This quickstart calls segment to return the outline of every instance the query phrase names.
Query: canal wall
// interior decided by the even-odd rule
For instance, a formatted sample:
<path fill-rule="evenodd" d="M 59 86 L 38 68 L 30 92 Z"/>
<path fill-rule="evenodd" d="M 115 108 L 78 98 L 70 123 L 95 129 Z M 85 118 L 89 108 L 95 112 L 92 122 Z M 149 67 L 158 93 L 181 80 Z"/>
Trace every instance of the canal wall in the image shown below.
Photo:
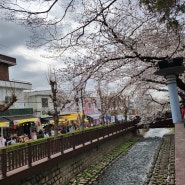
<path fill-rule="evenodd" d="M 110 139 L 112 140 L 107 139 L 107 140 L 108 141 L 104 142 L 99 141 L 94 143 L 94 147 L 88 148 L 88 145 L 84 147 L 81 147 L 84 149 L 77 149 L 73 152 L 70 155 L 70 152 L 54 158 L 46 161 L 41 164 L 36 164 L 32 168 L 25 170 L 21 173 L 14 174 L 12 179 L 17 179 L 16 182 L 11 182 L 11 178 L 9 177 L 5 179 L 5 180 L 1 182 L 2 184 L 15 185 L 67 185 L 71 179 L 75 178 L 77 174 L 78 174 L 87 168 L 91 165 L 98 162 L 102 157 L 113 150 L 117 147 L 121 145 L 125 142 L 130 139 L 135 135 L 136 135 L 136 132 L 129 132 L 114 138 Z"/>

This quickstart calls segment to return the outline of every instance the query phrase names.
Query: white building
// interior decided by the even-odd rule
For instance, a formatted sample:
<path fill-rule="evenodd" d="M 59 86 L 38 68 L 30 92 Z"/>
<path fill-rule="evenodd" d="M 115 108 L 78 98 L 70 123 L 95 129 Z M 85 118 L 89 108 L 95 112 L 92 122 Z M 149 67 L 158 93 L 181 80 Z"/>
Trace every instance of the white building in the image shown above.
<path fill-rule="evenodd" d="M 16 65 L 16 59 L 14 58 L 3 55 L 0 54 L 0 103 L 8 103 L 9 100 L 10 102 L 10 98 L 13 92 L 17 97 L 17 101 L 10 107 L 14 109 L 24 108 L 24 95 L 23 91 L 26 90 L 31 90 L 32 84 L 28 82 L 24 82 L 16 81 L 9 80 L 9 67 Z"/>
<path fill-rule="evenodd" d="M 54 109 L 52 100 L 50 96 L 52 94 L 51 91 L 52 90 L 38 90 L 34 91 L 25 91 L 24 94 L 25 107 L 29 108 L 33 108 L 33 112 L 34 116 L 40 117 L 44 117 L 47 116 L 48 112 L 48 111 L 52 111 Z M 75 103 L 74 100 L 68 100 L 68 101 L 67 105 L 66 103 L 64 108 L 62 104 L 59 104 L 58 106 L 58 110 L 60 113 L 58 114 L 68 114 L 72 113 L 77 112 L 77 108 Z M 81 112 L 81 104 L 79 101 L 79 112 Z"/>
<path fill-rule="evenodd" d="M 29 108 L 33 108 L 33 114 L 38 117 L 42 117 L 42 116 L 47 114 L 49 110 L 50 111 L 53 110 L 53 106 L 52 99 L 50 97 L 51 91 L 49 90 L 40 90 L 36 91 L 28 91 L 24 92 L 24 95 L 25 107 Z"/>
<path fill-rule="evenodd" d="M 32 84 L 28 82 L 14 81 L 9 79 L 9 67 L 16 65 L 16 59 L 8 56 L 2 55 L 0 53 L 0 104 L 3 105 L 9 103 L 13 94 L 16 96 L 17 100 L 8 110 L 1 112 L 0 113 L 0 121 L 1 135 L 5 135 L 7 136 L 9 132 L 10 132 L 13 127 L 16 131 L 16 126 L 24 122 L 32 121 L 37 121 L 37 119 L 33 118 L 32 111 L 33 113 L 32 109 L 26 109 L 24 105 L 24 90 L 31 90 Z M 11 129 L 8 128 L 12 127 L 11 128 Z"/>

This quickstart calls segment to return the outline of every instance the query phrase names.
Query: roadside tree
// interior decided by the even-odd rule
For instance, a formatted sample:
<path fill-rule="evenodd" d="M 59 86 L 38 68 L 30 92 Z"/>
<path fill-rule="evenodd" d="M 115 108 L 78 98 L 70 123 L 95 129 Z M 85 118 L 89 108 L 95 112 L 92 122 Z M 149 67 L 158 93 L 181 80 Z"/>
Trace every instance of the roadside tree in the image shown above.
<path fill-rule="evenodd" d="M 156 65 L 159 60 L 169 59 L 173 57 L 181 56 L 184 57 L 185 40 L 184 29 L 185 24 L 184 19 L 178 19 L 178 26 L 171 29 L 163 22 L 158 23 L 159 17 L 151 13 L 151 11 L 141 6 L 140 2 L 144 3 L 147 1 L 123 0 L 112 0 L 106 1 L 102 0 L 96 1 L 78 1 L 72 0 L 62 1 L 58 0 L 44 1 L 38 1 L 32 0 L 28 2 L 22 0 L 17 1 L 10 0 L 1 2 L 0 7 L 3 11 L 10 14 L 5 14 L 7 19 L 20 22 L 33 31 L 33 36 L 28 46 L 34 47 L 38 47 L 42 46 L 47 47 L 48 51 L 52 51 L 50 57 L 55 57 L 59 58 L 67 54 L 65 62 L 69 73 L 74 73 L 76 77 L 83 76 L 83 84 L 89 79 L 93 79 L 101 72 L 105 78 L 112 76 L 120 88 L 120 93 L 131 89 L 135 93 L 134 89 L 141 89 L 144 85 L 149 90 L 153 89 L 162 91 L 166 89 L 166 79 L 162 77 L 156 77 L 153 74 L 156 69 Z M 177 77 L 177 84 L 179 87 L 179 94 L 185 88 L 182 76 Z M 174 6 L 171 0 L 167 10 Z M 179 18 L 180 14 L 173 14 L 174 18 Z M 183 13 L 183 9 L 178 12 Z"/>

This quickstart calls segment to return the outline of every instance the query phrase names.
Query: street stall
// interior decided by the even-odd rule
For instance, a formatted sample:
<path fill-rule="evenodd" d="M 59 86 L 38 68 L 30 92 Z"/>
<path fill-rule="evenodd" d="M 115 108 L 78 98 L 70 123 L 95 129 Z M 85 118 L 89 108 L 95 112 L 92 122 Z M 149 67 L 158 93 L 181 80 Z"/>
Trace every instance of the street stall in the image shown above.
<path fill-rule="evenodd" d="M 80 128 L 81 124 L 80 126 L 81 120 L 80 122 L 82 115 L 82 113 L 79 114 L 75 113 L 70 113 L 72 114 L 59 115 L 59 120 L 58 124 L 59 134 L 60 132 L 62 133 L 71 132 L 75 130 Z M 49 130 L 53 129 L 55 123 L 54 122 L 53 118 L 49 118 L 51 119 L 48 119 L 48 126 L 46 125 L 44 126 L 45 130 L 51 131 Z M 84 120 L 86 125 L 88 122 L 88 121 L 86 118 Z M 44 118 L 40 119 L 43 120 L 43 119 Z M 42 121 L 41 121 L 42 123 L 44 122 Z M 49 129 L 46 128 L 50 127 L 49 128 Z M 79 117 L 80 115 L 80 119 Z"/>
<path fill-rule="evenodd" d="M 101 122 L 101 113 L 94 113 L 90 114 L 87 114 L 87 119 L 89 120 L 92 125 L 99 125 Z"/>
<path fill-rule="evenodd" d="M 73 130 L 80 129 L 82 120 L 82 115 L 84 114 L 80 113 L 79 114 L 77 113 L 72 113 L 70 114 L 60 115 L 60 119 L 66 120 L 64 121 L 63 121 L 62 125 L 67 127 L 68 130 L 68 126 L 70 131 L 70 129 Z M 88 121 L 86 118 L 84 120 L 86 125 L 88 122 Z"/>
<path fill-rule="evenodd" d="M 84 114 L 80 113 L 79 114 L 75 113 L 71 113 L 73 114 L 60 115 L 60 118 L 64 119 L 70 123 L 71 125 L 73 123 L 80 124 L 81 119 L 82 121 L 82 115 Z M 89 121 L 85 118 L 84 121 L 87 122 Z"/>
<path fill-rule="evenodd" d="M 53 120 L 53 116 L 46 115 L 42 115 L 40 118 L 40 119 L 42 126 L 47 126 L 45 125 L 51 124 L 51 123 Z"/>
<path fill-rule="evenodd" d="M 53 116 L 47 115 L 42 115 L 40 118 L 41 126 L 41 130 L 46 130 L 44 131 L 50 132 L 51 128 L 52 127 L 54 123 Z"/>
<path fill-rule="evenodd" d="M 31 129 L 33 130 L 32 128 L 33 126 L 35 130 L 34 131 L 36 132 L 38 131 L 41 124 L 40 125 L 40 121 L 39 118 L 35 117 L 32 115 L 24 115 L 20 116 L 7 116 L 4 118 L 10 122 L 10 126 L 8 132 L 7 131 L 7 136 L 10 135 L 21 135 L 25 134 L 28 135 L 29 138 L 31 138 Z"/>
<path fill-rule="evenodd" d="M 0 122 L 1 134 L 2 138 L 4 135 L 4 131 L 3 133 L 4 129 L 9 128 L 9 121 L 3 118 L 0 118 Z"/>
<path fill-rule="evenodd" d="M 59 121 L 59 124 L 57 125 L 61 125 L 66 124 L 66 120 L 65 119 L 61 119 L 60 117 Z M 54 120 L 52 120 L 54 119 L 50 120 L 50 124 L 54 125 Z"/>

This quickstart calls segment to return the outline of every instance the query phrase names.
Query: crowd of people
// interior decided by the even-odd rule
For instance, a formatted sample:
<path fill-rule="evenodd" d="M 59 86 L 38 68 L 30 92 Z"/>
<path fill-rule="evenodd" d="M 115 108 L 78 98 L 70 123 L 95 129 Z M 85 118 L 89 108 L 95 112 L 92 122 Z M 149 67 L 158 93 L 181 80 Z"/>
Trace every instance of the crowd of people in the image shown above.
<path fill-rule="evenodd" d="M 15 133 L 9 133 L 4 136 L 6 137 L 0 136 L 0 147 L 2 147 L 19 143 L 23 143 L 32 140 L 36 140 L 42 138 L 47 138 L 55 135 L 54 126 L 53 124 L 47 123 L 42 124 L 38 126 L 37 124 L 33 122 L 34 123 L 28 123 L 20 126 L 18 126 L 23 128 L 19 129 L 18 128 L 13 132 Z M 60 125 L 58 128 L 58 134 L 63 134 L 71 132 L 75 132 L 73 131 L 78 130 L 80 129 L 80 125 L 73 121 L 69 122 L 63 125 Z M 85 122 L 83 127 L 85 128 L 94 126 L 101 125 L 101 123 L 95 124 L 94 123 L 89 121 L 90 122 Z M 108 125 L 109 125 L 109 120 L 105 123 Z"/>
<path fill-rule="evenodd" d="M 26 134 L 24 135 L 19 136 L 15 135 L 9 135 L 11 136 L 4 138 L 1 134 L 0 137 L 0 147 L 8 146 L 9 145 L 13 145 L 13 144 L 25 142 L 30 140 L 28 136 Z"/>
<path fill-rule="evenodd" d="M 55 125 L 49 124 L 42 127 L 38 127 L 35 123 L 32 123 L 28 131 L 28 129 L 25 130 L 23 129 L 25 132 L 20 134 L 21 133 L 14 133 L 7 135 L 9 136 L 3 137 L 3 135 L 0 135 L 0 147 L 2 147 L 19 143 L 23 143 L 32 140 L 34 140 L 42 138 L 47 138 L 55 135 L 54 126 Z M 75 124 L 71 125 L 67 125 L 59 126 L 58 129 L 58 134 L 64 134 L 70 132 L 72 132 L 80 128 Z"/>

